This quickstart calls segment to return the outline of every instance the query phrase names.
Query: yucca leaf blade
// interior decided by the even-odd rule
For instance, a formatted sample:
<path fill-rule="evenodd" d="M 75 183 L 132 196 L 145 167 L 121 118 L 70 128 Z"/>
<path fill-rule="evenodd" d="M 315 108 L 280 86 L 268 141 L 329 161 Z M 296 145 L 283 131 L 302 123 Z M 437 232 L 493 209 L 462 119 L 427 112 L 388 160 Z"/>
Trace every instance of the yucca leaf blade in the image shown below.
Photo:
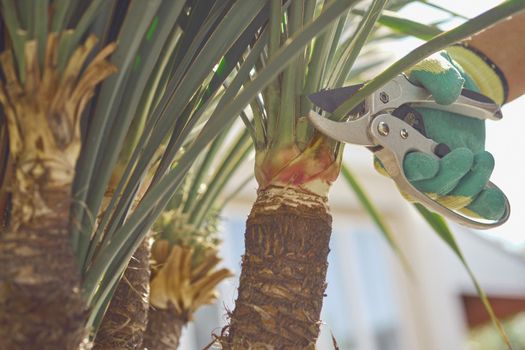
<path fill-rule="evenodd" d="M 442 6 L 426 0 L 420 0 L 418 1 L 429 7 L 431 7 L 449 14 L 449 15 L 462 19 L 468 19 L 468 18 L 462 15 L 457 12 L 453 11 Z"/>
<path fill-rule="evenodd" d="M 31 0 L 17 0 L 15 3 L 20 22 L 21 30 L 22 28 L 28 32 L 30 37 L 34 37 L 34 20 L 37 20 L 34 16 L 34 12 Z"/>
<path fill-rule="evenodd" d="M 204 184 L 209 170 L 211 167 L 213 162 L 224 143 L 228 134 L 229 126 L 223 131 L 213 140 L 204 156 L 200 165 L 196 171 L 188 192 L 188 196 L 184 204 L 183 208 L 183 212 L 186 213 L 193 211 L 198 195 L 199 190 L 202 184 Z"/>
<path fill-rule="evenodd" d="M 53 0 L 53 12 L 54 14 L 52 18 L 51 25 L 51 32 L 60 32 L 65 27 L 67 18 L 71 5 L 71 0 Z"/>
<path fill-rule="evenodd" d="M 156 65 L 160 54 L 176 20 L 183 8 L 184 0 L 165 2 L 159 7 L 158 15 L 154 17 L 145 35 L 145 39 L 137 53 L 137 58 L 141 58 L 139 64 L 135 63 L 130 70 L 130 75 L 123 89 L 122 103 L 116 113 L 115 120 L 109 132 L 110 137 L 105 139 L 105 144 L 100 147 L 105 150 L 99 159 L 96 174 L 89 185 L 91 189 L 86 200 L 87 206 L 92 212 L 98 212 L 111 177 L 121 151 L 125 147 L 133 147 L 135 144 L 124 144 L 129 129 L 133 119 L 137 117 L 137 111 L 147 83 Z M 90 259 L 103 231 L 98 229 L 91 241 L 90 253 L 86 259 Z M 134 127 L 143 129 L 139 126 L 143 123 L 135 123 Z"/>
<path fill-rule="evenodd" d="M 119 198 L 122 190 L 122 195 L 117 205 L 112 219 L 113 223 L 108 230 L 108 237 L 112 236 L 114 231 L 119 227 L 138 189 L 138 185 L 142 180 L 155 153 L 165 137 L 180 117 L 185 112 L 185 108 L 190 102 L 195 90 L 199 88 L 210 73 L 213 67 L 225 53 L 237 40 L 263 8 L 264 4 L 256 1 L 244 1 L 235 3 L 229 11 L 229 15 L 223 17 L 220 23 L 208 37 L 203 48 L 204 53 L 199 52 L 183 76 L 181 82 L 174 82 L 169 86 L 164 98 L 158 104 L 144 130 L 144 136 L 137 146 L 136 151 L 132 156 L 128 167 L 116 190 L 116 194 Z M 190 132 L 191 127 L 185 124 L 195 125 L 199 119 L 194 117 L 178 125 L 184 125 L 184 135 Z M 177 145 L 181 145 L 184 140 L 180 139 L 177 143 L 170 146 L 171 154 L 177 151 Z M 249 12 L 251 16 L 240 16 L 236 14 Z M 197 114 L 203 111 L 198 110 Z"/>
<path fill-rule="evenodd" d="M 83 14 L 74 30 L 70 39 L 61 43 L 60 45 L 58 59 L 58 66 L 62 69 L 64 68 L 70 56 L 73 51 L 78 45 L 82 39 L 85 35 L 89 27 L 92 23 L 94 21 L 95 17 L 102 8 L 103 0 L 93 0 L 89 5 L 89 6 Z M 136 3 L 141 0 L 136 0 L 132 3 Z M 155 0 L 152 1 L 153 4 Z"/>
<path fill-rule="evenodd" d="M 114 120 L 117 109 L 123 93 L 122 87 L 125 83 L 128 76 L 128 70 L 133 62 L 143 36 L 147 29 L 152 18 L 160 5 L 161 0 L 137 1 L 132 3 L 121 30 L 122 35 L 119 39 L 119 47 L 110 59 L 119 69 L 118 73 L 107 79 L 102 85 L 94 117 L 90 125 L 83 150 L 78 161 L 76 177 L 74 186 L 75 202 L 83 205 L 77 206 L 74 212 L 75 221 L 83 226 L 79 228 L 74 227 L 72 234 L 72 241 L 81 265 L 83 265 L 90 239 L 92 223 L 86 218 L 83 204 L 87 201 L 88 195 L 87 190 L 96 170 L 97 158 L 101 156 L 100 150 L 105 141 L 109 136 L 109 130 Z M 96 216 L 97 208 L 91 209 L 88 204 L 87 210 Z"/>
<path fill-rule="evenodd" d="M 343 164 L 341 170 L 342 177 L 352 189 L 361 205 L 365 210 L 392 249 L 398 257 L 403 265 L 406 271 L 412 274 L 413 272 L 408 261 L 399 244 L 395 238 L 393 233 L 386 223 L 382 216 L 368 196 L 356 177 L 347 165 Z"/>
<path fill-rule="evenodd" d="M 27 32 L 22 29 L 21 26 L 13 0 L 1 0 L 1 10 L 6 28 L 12 43 L 14 56 L 18 70 L 18 76 L 21 82 L 25 82 L 25 57 L 24 53 L 25 47 L 25 43 L 27 39 Z"/>
<path fill-rule="evenodd" d="M 135 132 L 136 139 L 135 146 L 127 155 L 128 163 L 102 218 L 96 234 L 106 230 L 109 236 L 121 223 L 128 210 L 138 188 L 138 184 L 143 177 L 152 155 L 148 158 L 144 156 L 144 149 L 148 142 L 164 107 L 159 109 L 159 105 L 164 106 L 169 102 L 173 94 L 168 92 L 175 90 L 179 82 L 172 76 L 172 82 L 167 86 L 177 51 L 180 51 L 181 41 L 180 36 L 176 32 L 171 35 L 172 40 L 163 51 L 163 57 L 155 76 L 148 86 L 150 89 L 149 96 L 143 96 L 145 101 L 140 115 L 147 116 L 146 123 L 140 133 Z M 227 2 L 221 2 L 222 6 L 218 7 L 217 11 L 204 21 L 200 18 L 201 27 L 195 26 L 198 31 L 193 38 L 193 42 L 189 40 L 186 54 L 190 57 L 181 56 L 187 62 L 176 65 L 180 74 L 175 77 L 179 78 L 199 47 L 206 38 L 223 9 L 227 6 Z M 149 153 L 155 152 L 162 139 L 159 135 L 157 144 L 150 147 Z M 166 135 L 169 131 L 169 127 L 161 128 L 161 134 Z M 189 115 L 186 108 L 181 114 L 182 118 Z M 175 122 L 180 119 L 181 115 L 173 115 Z M 178 123 L 185 125 L 186 119 Z M 111 227 L 106 227 L 111 221 Z M 142 158 L 142 163 L 137 164 Z M 155 107 L 159 113 L 155 113 Z M 197 13 L 202 14 L 202 11 Z"/>
<path fill-rule="evenodd" d="M 40 66 L 43 67 L 44 63 L 44 59 L 47 41 L 48 25 L 48 0 L 42 0 L 36 2 L 33 6 L 33 25 L 34 31 L 30 37 L 37 40 L 38 57 Z"/>
<path fill-rule="evenodd" d="M 334 60 L 339 47 L 341 46 L 341 37 L 346 26 L 348 17 L 348 13 L 342 16 L 338 21 L 335 31 L 334 35 L 326 61 L 326 66 L 325 68 L 326 72 L 324 81 L 323 85 L 324 87 L 326 82 L 329 74 L 333 69 L 334 65 Z"/>
<path fill-rule="evenodd" d="M 395 31 L 399 33 L 413 36 L 423 40 L 429 40 L 438 35 L 444 32 L 435 26 L 427 25 L 423 23 L 414 21 L 403 17 L 391 11 L 384 11 L 380 18 L 379 17 L 378 23 Z"/>
<path fill-rule="evenodd" d="M 309 94 L 317 91 L 321 88 L 320 84 L 322 83 L 322 76 L 325 72 L 325 63 L 330 51 L 330 48 L 333 41 L 333 36 L 338 23 L 333 23 L 328 30 L 325 30 L 323 34 L 317 37 L 312 47 L 311 56 L 307 71 L 305 72 L 306 76 L 304 91 L 305 94 Z M 306 101 L 307 105 L 301 107 L 302 112 L 305 113 L 311 109 L 312 103 L 306 98 L 302 101 Z M 326 0 L 325 1 L 323 6 L 327 6 L 330 1 Z"/>
<path fill-rule="evenodd" d="M 268 84 L 264 92 L 264 98 L 268 107 L 267 112 L 269 116 L 267 120 L 267 139 L 269 143 L 272 143 L 274 139 L 279 141 L 279 136 L 275 134 L 279 133 L 279 126 L 290 129 L 289 118 L 286 120 L 282 120 L 279 115 L 280 97 L 280 85 L 277 80 L 275 80 Z M 270 4 L 269 31 L 268 48 L 267 47 L 268 59 L 271 60 L 280 47 L 281 41 L 282 12 L 281 5 L 281 0 L 269 0 Z"/>
<path fill-rule="evenodd" d="M 223 160 L 212 176 L 211 181 L 209 182 L 207 190 L 200 200 L 191 214 L 189 221 L 198 227 L 200 226 L 206 214 L 210 209 L 216 198 L 227 181 L 248 155 L 252 148 L 252 144 L 249 133 L 247 128 L 243 128 L 238 136 L 236 141 L 232 143 Z"/>
<path fill-rule="evenodd" d="M 195 108 L 186 109 L 185 113 L 189 113 L 193 112 L 190 119 L 184 122 L 184 126 L 180 126 L 181 132 L 178 136 L 176 140 L 171 140 L 166 150 L 153 180 L 152 184 L 156 183 L 159 177 L 162 176 L 169 167 L 179 149 L 186 140 L 194 126 L 200 121 L 204 113 L 207 109 L 207 105 L 215 95 L 228 76 L 242 57 L 243 53 L 250 43 L 256 39 L 256 34 L 267 21 L 267 14 L 264 7 L 259 12 L 238 38 L 231 46 L 221 59 L 209 83 L 206 88 L 196 101 Z M 177 124 L 174 131 L 179 127 Z"/>
<path fill-rule="evenodd" d="M 333 21 L 359 1 L 336 0 L 317 18 L 306 26 L 292 38 L 276 54 L 274 58 L 258 76 L 232 101 L 225 105 L 223 109 L 215 111 L 199 135 L 178 162 L 176 167 L 165 175 L 158 183 L 151 187 L 138 205 L 136 209 L 114 235 L 112 239 L 106 246 L 102 247 L 98 257 L 86 274 L 83 288 L 89 304 L 102 300 L 116 281 L 123 270 L 132 253 L 138 246 L 144 237 L 148 228 L 168 203 L 170 198 L 175 192 L 196 157 L 225 126 L 242 111 L 245 106 L 266 86 L 274 79 L 311 39 L 323 31 Z M 256 63 L 247 59 L 244 65 L 246 78 L 251 68 L 246 63 Z M 113 276 L 109 280 L 103 282 L 105 276 Z M 108 274 L 109 266 L 113 266 L 112 272 Z"/>
<path fill-rule="evenodd" d="M 383 10 L 388 1 L 386 0 L 374 0 L 363 17 L 351 41 L 345 50 L 342 56 L 345 59 L 342 59 L 333 71 L 329 84 L 330 88 L 339 87 L 343 85 L 361 50 L 365 44 Z"/>
<path fill-rule="evenodd" d="M 477 280 L 473 272 L 467 262 L 462 252 L 455 239 L 454 235 L 443 218 L 437 214 L 431 212 L 422 205 L 416 202 L 415 207 L 421 215 L 432 228 L 437 235 L 443 240 L 456 255 L 463 265 L 472 281 L 479 296 L 494 325 L 509 349 L 509 350 L 513 350 L 509 339 L 502 325 L 496 316 L 490 303 L 484 291 Z"/>

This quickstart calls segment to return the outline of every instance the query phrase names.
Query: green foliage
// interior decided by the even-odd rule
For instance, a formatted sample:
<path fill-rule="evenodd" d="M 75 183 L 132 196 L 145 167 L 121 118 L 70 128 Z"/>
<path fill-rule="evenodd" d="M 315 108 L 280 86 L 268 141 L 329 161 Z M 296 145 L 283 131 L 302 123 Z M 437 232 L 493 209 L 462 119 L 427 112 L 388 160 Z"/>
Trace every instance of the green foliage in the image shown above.
<path fill-rule="evenodd" d="M 220 242 L 218 234 L 219 217 L 226 198 L 221 198 L 225 191 L 226 186 L 240 167 L 254 151 L 248 129 L 235 125 L 232 130 L 228 129 L 224 130 L 220 134 L 199 157 L 185 177 L 184 182 L 178 189 L 154 225 L 155 239 L 166 240 L 172 245 L 178 245 L 194 248 L 193 260 L 201 259 L 207 248 L 217 250 Z"/>
<path fill-rule="evenodd" d="M 167 169 L 186 144 L 191 143 L 190 132 L 202 119 L 205 112 L 217 93 L 235 95 L 240 86 L 232 84 L 224 89 L 222 84 L 235 66 L 214 73 L 212 68 L 233 50 L 235 63 L 240 59 L 261 27 L 252 25 L 263 7 L 258 1 L 228 2 L 195 2 L 190 6 L 183 1 L 159 1 L 156 7 L 149 1 L 137 1 L 130 4 L 117 39 L 122 45 L 113 57 L 122 69 L 117 76 L 103 84 L 94 113 L 94 118 L 87 131 L 86 145 L 81 156 L 76 184 L 79 205 L 75 213 L 75 221 L 80 223 L 77 250 L 85 272 L 85 294 L 96 311 L 116 283 L 132 253 L 160 212 L 155 205 L 146 205 L 156 215 L 150 215 L 133 230 L 122 230 L 123 224 L 133 217 L 132 208 L 141 197 L 140 192 L 162 180 L 167 171 L 176 172 L 178 177 L 170 191 L 162 190 L 166 201 L 175 193 L 182 180 L 186 170 L 178 170 L 177 163 L 172 170 Z M 106 189 L 115 173 L 117 162 L 124 163 L 124 170 L 118 170 L 116 188 L 97 225 L 93 222 L 92 214 L 100 211 Z M 125 143 L 129 128 L 139 125 L 141 129 L 132 145 Z M 169 54 L 167 60 L 159 62 L 165 49 Z M 134 147 L 132 152 L 121 153 L 124 147 Z M 215 129 L 206 144 L 220 131 Z M 239 12 L 251 14 L 248 16 L 236 16 Z M 140 117 L 144 122 L 132 124 Z M 141 57 L 138 67 L 136 57 Z M 127 159 L 119 158 L 124 153 Z M 152 12 L 148 18 L 148 8 Z M 192 164 L 196 156 L 187 164 Z"/>
<path fill-rule="evenodd" d="M 87 207 L 77 208 L 77 217 L 83 217 L 79 233 L 80 241 L 88 242 L 92 253 L 84 263 L 85 277 L 84 287 L 85 295 L 95 311 L 101 309 L 119 278 L 133 252 L 183 181 L 189 169 L 197 157 L 207 146 L 244 108 L 283 68 L 302 48 L 349 5 L 340 0 L 288 41 L 286 46 L 279 48 L 273 58 L 251 83 L 247 83 L 253 66 L 259 57 L 266 42 L 266 31 L 261 32 L 262 23 L 258 26 L 252 26 L 253 22 L 260 21 L 258 14 L 263 12 L 264 5 L 257 1 L 217 2 L 211 7 L 197 1 L 192 9 L 196 11 L 194 18 L 191 11 L 174 31 L 180 30 L 181 34 L 173 38 L 177 40 L 169 64 L 164 67 L 164 71 L 155 91 L 156 95 L 147 116 L 141 136 L 129 159 L 108 206 L 100 219 L 98 227 L 94 228 L 88 214 L 100 211 L 100 195 L 85 192 Z M 92 152 L 95 166 L 86 168 L 93 173 L 90 180 L 88 173 L 82 174 L 77 189 L 90 188 L 97 180 L 99 186 L 104 186 L 97 174 L 102 171 L 99 161 L 109 156 L 105 152 L 119 152 L 123 147 L 122 143 L 109 150 L 104 145 L 113 140 L 111 129 L 102 133 L 101 143 L 94 149 L 86 148 L 86 152 Z M 109 115 L 116 119 L 112 121 L 105 120 L 103 124 L 117 128 L 123 115 L 118 111 L 127 105 L 122 101 Z M 223 66 L 213 74 L 213 68 L 230 52 L 239 52 L 236 58 L 229 61 L 229 71 Z M 146 193 L 132 210 L 133 201 L 139 195 L 140 187 L 148 177 L 152 180 Z M 129 83 L 136 72 L 131 64 L 128 69 L 126 84 L 122 84 L 122 95 L 134 87 Z M 213 79 L 221 72 L 223 82 L 235 67 L 235 71 L 224 88 Z M 209 207 L 217 193 L 211 193 L 205 201 L 203 208 Z M 224 166 L 230 168 L 241 160 L 231 157 Z M 212 97 L 220 90 L 222 95 L 215 104 Z M 216 188 L 224 185 L 224 179 L 219 178 Z M 257 32 L 258 41 L 248 49 Z M 196 136 L 192 131 L 195 127 L 202 128 Z M 251 14 L 247 16 L 237 16 L 238 12 Z M 247 30 L 253 30 L 252 35 L 244 35 Z M 159 15 L 158 28 L 163 27 Z M 202 221 L 202 213 L 194 219 Z M 240 60 L 242 64 L 237 68 L 236 62 Z M 97 317 L 94 311 L 91 323 Z M 243 144 L 250 138 L 243 137 Z M 245 89 L 238 93 L 243 84 Z M 238 46 L 246 47 L 240 51 Z M 168 166 L 175 161 L 174 167 Z M 100 106 L 106 110 L 109 106 Z M 156 65 L 157 70 L 163 65 Z"/>
<path fill-rule="evenodd" d="M 295 143 L 304 149 L 312 138 L 313 128 L 302 117 L 313 107 L 305 95 L 321 88 L 341 86 L 356 70 L 353 65 L 369 40 L 374 37 L 379 24 L 403 33 L 428 39 L 440 31 L 434 27 L 418 25 L 383 9 L 394 11 L 413 1 L 374 0 L 368 8 L 360 12 L 354 8 L 360 0 L 291 1 L 229 0 L 91 0 L 42 0 L 34 4 L 29 0 L 0 0 L 3 21 L 8 40 L 5 44 L 12 46 L 19 79 L 24 82 L 24 47 L 27 40 L 37 40 L 39 61 L 43 62 L 48 33 L 56 33 L 59 37 L 57 66 L 63 68 L 73 52 L 89 33 L 97 33 L 100 50 L 115 40 L 119 47 L 110 60 L 120 70 L 105 81 L 86 110 L 82 125 L 83 144 L 76 171 L 71 227 L 72 242 L 82 273 L 84 294 L 91 312 L 89 323 L 94 324 L 99 319 L 132 254 L 170 201 L 195 226 L 204 227 L 228 179 L 249 154 L 252 142 L 258 149 Z M 523 1 L 511 0 L 453 30 L 439 35 L 398 62 L 374 79 L 335 112 L 333 117 L 340 118 L 367 95 L 416 61 L 525 7 Z M 226 139 L 226 130 L 239 115 L 248 127 L 233 141 L 226 157 L 211 167 Z M 388 230 L 369 201 L 351 177 L 355 192 L 389 240 Z M 445 232 L 439 220 L 430 216 L 437 232 Z M 350 25 L 351 13 L 361 17 L 357 26 Z M 187 188 L 181 187 L 194 164 Z M 341 146 L 334 143 L 333 151 L 340 154 Z M 208 191 L 199 192 L 202 183 L 207 183 Z M 175 202 L 181 193 L 186 196 L 184 201 Z M 249 104 L 252 116 L 245 110 Z"/>
<path fill-rule="evenodd" d="M 213 112 L 222 112 L 249 78 L 249 73 L 265 44 L 264 26 L 269 17 L 263 2 L 255 0 L 231 1 L 138 0 L 82 1 L 45 0 L 32 7 L 30 1 L 2 0 L 2 13 L 13 49 L 20 80 L 24 79 L 24 45 L 27 40 L 37 40 L 40 60 L 47 41 L 47 31 L 56 33 L 59 39 L 57 65 L 63 68 L 71 55 L 89 33 L 98 33 L 100 50 L 115 40 L 119 46 L 110 59 L 119 71 L 104 82 L 86 111 L 82 125 L 83 144 L 76 171 L 71 228 L 72 243 L 83 275 L 83 291 L 91 311 L 89 325 L 98 318 L 133 252 L 169 200 L 177 190 L 187 171 L 198 155 L 225 125 L 221 124 L 207 128 L 206 135 L 196 135 Z M 210 209 L 224 183 L 224 178 L 218 177 L 218 181 L 212 185 L 213 191 L 200 206 Z M 246 156 L 250 138 L 248 134 L 242 140 L 242 155 Z M 227 169 L 235 167 L 242 157 L 225 160 Z M 138 213 L 147 214 L 135 222 L 133 211 L 136 204 Z M 183 154 L 188 155 L 181 168 L 175 159 Z M 242 109 L 224 117 L 232 121 Z M 157 193 L 156 197 L 143 197 L 144 192 Z M 167 173 L 175 176 L 167 181 Z M 201 214 L 195 220 L 204 221 Z M 308 33 L 310 40 L 316 33 Z M 261 45 L 253 45 L 260 38 Z M 123 227 L 131 221 L 135 225 Z M 172 187 L 165 188 L 166 180 Z M 221 62 L 220 69 L 213 70 Z"/>
<path fill-rule="evenodd" d="M 428 25 L 405 18 L 392 11 L 384 10 L 376 22 L 381 25 L 403 35 L 413 36 L 425 40 L 430 40 L 435 36 L 440 34 L 443 32 L 436 25 Z M 361 15 L 365 14 L 365 11 L 354 10 L 353 13 Z"/>
<path fill-rule="evenodd" d="M 307 98 L 308 94 L 328 86 L 329 73 L 334 71 L 332 67 L 335 58 L 340 47 L 339 43 L 347 22 L 348 9 L 357 5 L 360 1 L 349 1 L 345 4 L 327 0 L 319 2 L 312 0 L 292 1 L 288 8 L 281 9 L 280 2 L 276 1 L 271 2 L 272 20 L 269 24 L 270 40 L 268 51 L 262 54 L 259 61 L 256 65 L 256 71 L 267 68 L 267 64 L 273 63 L 276 55 L 301 28 L 305 28 L 313 21 L 319 21 L 323 26 L 323 32 L 312 42 L 296 54 L 282 72 L 263 92 L 263 102 L 253 107 L 255 143 L 258 149 L 285 148 L 291 145 L 297 145 L 303 150 L 309 143 L 314 133 L 311 125 L 303 118 L 313 106 Z M 353 35 L 362 41 L 361 46 L 352 51 L 356 57 L 374 25 L 377 15 L 381 13 L 382 7 L 386 5 L 386 0 L 374 1 L 370 11 L 373 15 L 368 16 L 361 23 L 368 23 L 365 29 L 358 28 Z M 340 17 L 336 23 L 322 19 L 335 9 L 340 9 Z M 341 73 L 337 82 L 339 87 L 343 83 L 347 74 Z"/>
<path fill-rule="evenodd" d="M 510 341 L 503 327 L 497 318 L 487 297 L 484 291 L 479 284 L 474 274 L 467 263 L 455 239 L 454 235 L 443 218 L 436 214 L 431 212 L 420 204 L 414 204 L 416 208 L 422 216 L 438 235 L 450 248 L 456 255 L 464 266 L 470 277 L 482 302 L 498 332 L 510 350 L 512 347 Z"/>

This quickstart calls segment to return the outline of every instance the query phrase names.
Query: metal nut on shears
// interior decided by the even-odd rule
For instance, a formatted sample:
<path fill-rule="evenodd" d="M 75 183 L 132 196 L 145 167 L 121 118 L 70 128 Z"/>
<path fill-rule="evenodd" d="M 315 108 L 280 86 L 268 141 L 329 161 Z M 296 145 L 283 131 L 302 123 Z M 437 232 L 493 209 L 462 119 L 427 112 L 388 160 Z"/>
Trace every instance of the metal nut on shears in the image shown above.
<path fill-rule="evenodd" d="M 383 91 L 382 93 L 381 91 L 379 96 L 381 101 L 381 102 L 386 103 L 388 103 L 390 99 L 388 94 L 387 93 Z"/>
<path fill-rule="evenodd" d="M 378 125 L 377 129 L 380 135 L 384 136 L 388 136 L 390 129 L 387 123 L 385 122 L 380 122 Z"/>

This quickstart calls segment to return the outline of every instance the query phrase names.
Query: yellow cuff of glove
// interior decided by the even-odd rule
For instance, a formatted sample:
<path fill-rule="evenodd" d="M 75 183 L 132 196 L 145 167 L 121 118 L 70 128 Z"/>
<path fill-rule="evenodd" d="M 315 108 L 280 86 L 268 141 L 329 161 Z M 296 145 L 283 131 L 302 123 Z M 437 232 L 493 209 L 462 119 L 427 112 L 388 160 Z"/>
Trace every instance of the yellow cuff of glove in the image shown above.
<path fill-rule="evenodd" d="M 460 46 L 452 46 L 446 49 L 451 58 L 459 64 L 472 79 L 479 88 L 481 93 L 489 97 L 501 106 L 504 103 L 506 98 L 505 83 L 498 74 L 496 68 L 485 60 L 479 55 L 470 49 Z"/>

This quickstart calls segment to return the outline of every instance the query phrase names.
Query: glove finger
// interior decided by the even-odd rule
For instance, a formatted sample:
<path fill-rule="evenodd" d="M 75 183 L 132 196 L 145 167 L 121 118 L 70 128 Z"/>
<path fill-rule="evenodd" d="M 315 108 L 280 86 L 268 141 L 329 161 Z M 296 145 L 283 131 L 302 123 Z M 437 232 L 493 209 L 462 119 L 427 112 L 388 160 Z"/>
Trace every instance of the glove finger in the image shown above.
<path fill-rule="evenodd" d="M 502 191 L 497 188 L 485 188 L 479 195 L 471 204 L 460 210 L 462 212 L 472 217 L 478 217 L 489 220 L 498 220 L 504 215 L 505 211 L 505 196 Z"/>
<path fill-rule="evenodd" d="M 457 99 L 461 92 L 465 80 L 457 69 L 443 56 L 439 54 L 434 54 L 417 64 L 408 71 L 409 79 L 421 85 L 430 92 L 437 103 L 442 104 L 451 104 Z"/>
<path fill-rule="evenodd" d="M 451 209 L 459 209 L 469 205 L 472 201 L 485 187 L 489 180 L 494 168 L 494 157 L 488 152 L 484 151 L 475 155 L 472 168 L 459 182 L 457 186 L 447 195 L 440 198 L 439 202 L 443 205 Z"/>
<path fill-rule="evenodd" d="M 411 152 L 405 156 L 403 163 L 403 167 L 406 178 L 411 182 L 434 178 L 436 176 L 439 170 L 439 159 L 431 155 L 425 153 L 419 152 Z"/>
<path fill-rule="evenodd" d="M 480 120 L 453 113 L 427 108 L 414 108 L 423 116 L 426 135 L 427 137 L 439 143 L 443 143 L 447 145 L 452 149 L 464 147 L 469 149 L 476 154 L 484 151 L 485 137 L 485 122 Z"/>
<path fill-rule="evenodd" d="M 468 148 L 457 148 L 439 160 L 440 168 L 436 176 L 430 179 L 413 182 L 414 186 L 419 190 L 423 192 L 428 193 L 432 196 L 436 195 L 440 196 L 445 195 L 452 191 L 457 185 L 463 176 L 465 176 L 471 169 L 473 162 L 473 154 Z"/>

